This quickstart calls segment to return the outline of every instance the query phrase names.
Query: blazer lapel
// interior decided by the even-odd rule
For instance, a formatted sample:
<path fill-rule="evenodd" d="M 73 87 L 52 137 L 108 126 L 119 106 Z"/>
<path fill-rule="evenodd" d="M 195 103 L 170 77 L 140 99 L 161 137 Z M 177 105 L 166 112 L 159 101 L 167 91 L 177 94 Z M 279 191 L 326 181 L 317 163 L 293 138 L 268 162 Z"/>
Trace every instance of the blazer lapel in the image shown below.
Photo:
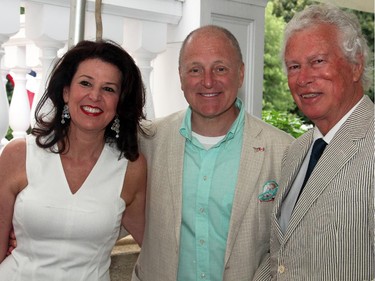
<path fill-rule="evenodd" d="M 309 180 L 304 189 L 304 190 L 296 204 L 286 231 L 285 240 L 287 240 L 290 236 L 314 203 L 319 197 L 331 181 L 345 164 L 354 156 L 357 151 L 357 148 L 352 140 L 339 139 L 334 142 L 331 142 L 327 147 L 318 163 L 312 173 Z M 342 151 L 336 151 L 335 148 L 331 149 L 334 145 L 337 147 L 341 147 Z"/>
<path fill-rule="evenodd" d="M 256 186 L 258 177 L 261 172 L 262 163 L 264 159 L 264 152 L 255 148 L 262 148 L 267 149 L 264 145 L 264 141 L 256 136 L 261 132 L 261 128 L 253 125 L 249 119 L 248 115 L 246 115 L 243 136 L 243 140 L 239 170 L 235 193 L 232 207 L 232 211 L 228 235 L 226 251 L 224 264 L 227 263 L 243 219 L 248 206 L 251 199 L 258 190 L 256 188 L 252 189 L 251 187 Z"/>
<path fill-rule="evenodd" d="M 165 165 L 168 172 L 168 178 L 170 190 L 171 202 L 173 210 L 174 216 L 174 226 L 176 241 L 177 249 L 179 248 L 180 234 L 181 219 L 182 205 L 182 192 L 183 164 L 183 160 L 185 144 L 185 139 L 180 135 L 179 131 L 185 112 L 184 110 L 176 121 L 171 124 L 170 131 L 169 140 L 172 140 L 168 148 L 168 152 L 166 156 L 166 160 Z"/>
<path fill-rule="evenodd" d="M 366 98 L 365 99 L 352 114 L 339 130 L 326 148 L 319 161 L 312 173 L 309 180 L 304 189 L 304 191 L 297 202 L 293 212 L 285 234 L 285 240 L 286 242 L 314 203 L 341 169 L 354 157 L 358 150 L 357 144 L 356 140 L 363 138 L 367 132 L 370 121 L 364 124 L 363 120 L 371 119 L 371 106 Z M 370 107 L 369 111 L 365 110 Z"/>
<path fill-rule="evenodd" d="M 313 129 L 308 131 L 296 141 L 295 148 L 291 150 L 288 147 L 288 156 L 283 163 L 282 168 L 282 178 L 280 182 L 280 188 L 278 193 L 275 199 L 275 205 L 274 210 L 275 210 L 272 214 L 273 225 L 276 226 L 277 234 L 280 244 L 284 236 L 279 223 L 279 218 L 282 204 L 284 200 L 288 194 L 293 183 L 305 158 L 313 139 Z M 283 175 L 290 175 L 284 179 Z"/>

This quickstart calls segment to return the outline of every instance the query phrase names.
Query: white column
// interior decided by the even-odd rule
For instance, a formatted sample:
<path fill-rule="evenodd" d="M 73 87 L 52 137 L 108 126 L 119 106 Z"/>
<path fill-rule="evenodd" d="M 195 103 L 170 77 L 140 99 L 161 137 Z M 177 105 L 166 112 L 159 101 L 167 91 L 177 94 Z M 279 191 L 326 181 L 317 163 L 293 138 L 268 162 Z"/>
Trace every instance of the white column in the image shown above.
<path fill-rule="evenodd" d="M 4 81 L 2 76 L 7 74 L 1 69 L 3 65 L 1 62 L 4 54 L 4 48 L 2 47 L 3 43 L 7 42 L 10 36 L 18 32 L 20 25 L 20 0 L 0 0 L 0 5 L 1 9 L 0 16 L 0 71 L 1 75 L 0 80 L 0 149 L 8 141 L 4 138 L 6 134 L 9 127 L 9 105 L 8 101 Z"/>
<path fill-rule="evenodd" d="M 29 71 L 25 64 L 26 62 L 26 46 L 17 46 L 17 62 L 16 66 L 12 69 L 15 85 L 11 102 L 9 109 L 9 124 L 13 132 L 13 136 L 14 138 L 26 136 L 28 130 L 30 126 L 30 109 L 29 102 L 26 90 L 26 76 Z"/>
<path fill-rule="evenodd" d="M 6 74 L 5 72 L 1 71 L 1 68 L 0 71 L 0 150 L 2 146 L 2 145 L 6 143 L 5 137 L 9 127 L 9 105 L 6 91 L 4 82 L 4 78 Z M 0 63 L 1 61 L 4 53 L 4 49 L 0 46 Z"/>
<path fill-rule="evenodd" d="M 152 60 L 156 57 L 156 54 L 149 52 L 141 51 L 139 50 L 133 54 L 135 58 L 137 64 L 142 74 L 142 78 L 146 89 L 146 102 L 145 106 L 146 110 L 146 117 L 151 120 L 155 118 L 155 114 L 153 98 L 152 93 L 152 88 L 150 83 L 151 79 L 151 73 L 153 69 L 151 65 Z"/>
<path fill-rule="evenodd" d="M 38 73 L 38 75 L 41 80 L 39 90 L 35 95 L 33 105 L 30 112 L 31 126 L 34 126 L 35 122 L 34 115 L 36 106 L 44 92 L 47 80 L 52 69 L 55 60 L 58 56 L 59 49 L 63 48 L 68 40 L 69 28 L 69 17 L 70 13 L 69 6 L 54 5 L 54 1 L 25 1 L 25 34 L 28 39 L 33 41 L 37 47 L 41 50 L 39 59 L 41 63 L 42 73 Z M 47 107 L 45 110 L 48 111 Z"/>
<path fill-rule="evenodd" d="M 148 119 L 155 119 L 155 114 L 151 82 L 152 62 L 159 53 L 163 52 L 166 48 L 167 26 L 165 23 L 161 23 L 126 19 L 124 22 L 124 48 L 131 53 L 142 73 L 142 77 L 146 88 L 146 114 Z"/>
<path fill-rule="evenodd" d="M 43 95 L 47 85 L 46 85 L 48 78 L 50 72 L 51 72 L 54 62 L 57 58 L 58 50 L 62 48 L 64 44 L 61 42 L 53 40 L 47 41 L 41 41 L 35 40 L 35 44 L 41 49 L 41 54 L 40 59 L 42 66 L 42 70 L 40 75 L 39 73 L 37 78 L 41 80 L 39 90 L 35 93 L 34 100 L 30 113 L 31 126 L 33 127 L 35 124 L 35 120 L 34 116 L 36 107 L 42 96 Z M 45 108 L 46 112 L 50 109 Z"/>
<path fill-rule="evenodd" d="M 69 48 L 75 45 L 79 42 L 83 40 L 84 36 L 84 28 L 86 4 L 86 0 L 71 0 L 70 2 L 70 6 L 69 37 L 68 44 Z"/>

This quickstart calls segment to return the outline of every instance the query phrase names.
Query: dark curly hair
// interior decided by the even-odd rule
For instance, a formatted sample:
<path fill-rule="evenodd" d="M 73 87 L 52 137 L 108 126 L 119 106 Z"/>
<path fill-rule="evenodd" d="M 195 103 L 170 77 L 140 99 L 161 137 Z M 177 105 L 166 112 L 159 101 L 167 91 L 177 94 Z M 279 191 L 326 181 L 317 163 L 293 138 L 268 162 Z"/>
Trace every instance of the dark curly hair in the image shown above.
<path fill-rule="evenodd" d="M 69 141 L 67 137 L 70 124 L 70 119 L 66 120 L 65 124 L 61 124 L 61 118 L 64 105 L 63 94 L 64 87 L 69 86 L 80 64 L 84 61 L 90 59 L 98 59 L 116 66 L 122 74 L 121 91 L 116 111 L 118 117 L 120 121 L 120 131 L 118 139 L 115 137 L 115 133 L 111 128 L 113 121 L 108 124 L 105 130 L 104 138 L 106 143 L 114 143 L 120 152 L 119 158 L 124 157 L 131 161 L 135 161 L 139 157 L 138 138 L 138 132 L 145 133 L 140 126 L 141 121 L 146 119 L 143 111 L 145 103 L 145 90 L 140 71 L 133 59 L 122 47 L 113 41 L 103 40 L 95 42 L 86 40 L 80 42 L 65 53 L 56 63 L 49 77 L 49 81 L 45 91 L 35 110 L 35 117 L 36 123 L 30 134 L 36 136 L 37 145 L 42 148 L 47 149 L 55 153 L 63 153 L 69 145 Z M 54 148 L 58 142 L 59 148 Z"/>

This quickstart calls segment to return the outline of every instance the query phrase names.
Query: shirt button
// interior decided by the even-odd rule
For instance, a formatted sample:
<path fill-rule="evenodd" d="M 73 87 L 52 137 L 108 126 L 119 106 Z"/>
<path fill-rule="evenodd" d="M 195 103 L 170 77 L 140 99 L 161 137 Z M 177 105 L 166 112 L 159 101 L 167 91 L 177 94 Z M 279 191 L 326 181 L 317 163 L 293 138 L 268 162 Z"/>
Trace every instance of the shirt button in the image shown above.
<path fill-rule="evenodd" d="M 203 214 L 205 211 L 205 209 L 204 208 L 200 208 L 199 211 L 199 212 Z"/>
<path fill-rule="evenodd" d="M 285 272 L 285 267 L 283 265 L 279 265 L 281 266 L 278 266 L 278 273 L 282 273 L 281 274 Z"/>
<path fill-rule="evenodd" d="M 200 275 L 201 279 L 205 279 L 206 277 L 205 273 L 201 273 Z"/>
<path fill-rule="evenodd" d="M 202 239 L 199 241 L 201 245 L 204 245 L 205 241 L 205 240 Z"/>
<path fill-rule="evenodd" d="M 207 180 L 207 176 L 204 176 L 203 179 L 205 182 Z"/>

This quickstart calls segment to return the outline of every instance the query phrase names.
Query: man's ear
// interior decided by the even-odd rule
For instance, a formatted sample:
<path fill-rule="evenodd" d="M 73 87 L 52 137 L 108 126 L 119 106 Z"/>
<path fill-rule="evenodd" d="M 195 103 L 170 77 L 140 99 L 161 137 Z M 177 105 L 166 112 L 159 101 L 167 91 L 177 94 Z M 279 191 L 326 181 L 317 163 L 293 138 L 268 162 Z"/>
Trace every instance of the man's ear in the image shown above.
<path fill-rule="evenodd" d="M 352 64 L 353 76 L 353 80 L 354 82 L 358 82 L 361 78 L 364 70 L 364 59 L 363 55 L 357 55 L 356 58 L 356 62 Z"/>

